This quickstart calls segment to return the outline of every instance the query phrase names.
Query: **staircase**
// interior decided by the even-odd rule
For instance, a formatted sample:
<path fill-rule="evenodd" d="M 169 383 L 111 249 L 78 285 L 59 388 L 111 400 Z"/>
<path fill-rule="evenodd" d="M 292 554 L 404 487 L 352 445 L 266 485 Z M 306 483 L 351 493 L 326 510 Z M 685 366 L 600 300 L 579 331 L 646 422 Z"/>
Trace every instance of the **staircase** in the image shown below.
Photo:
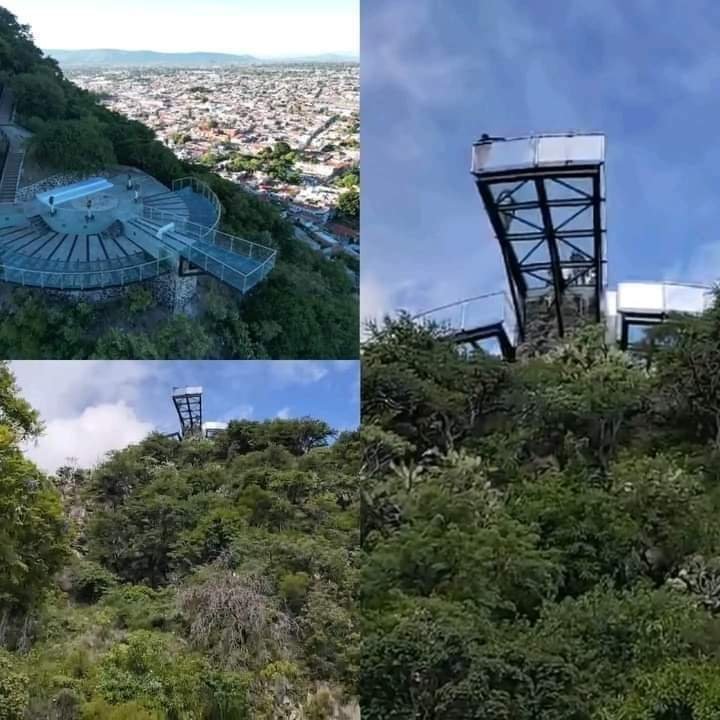
<path fill-rule="evenodd" d="M 0 203 L 12 203 L 15 201 L 24 157 L 24 150 L 11 146 L 7 155 L 0 183 Z"/>
<path fill-rule="evenodd" d="M 0 126 L 6 126 L 4 133 L 9 141 L 9 146 L 0 181 L 0 203 L 11 203 L 15 201 L 25 153 L 24 146 L 24 139 L 12 122 L 14 113 L 14 99 L 13 94 L 9 87 L 3 85 L 0 94 Z"/>
<path fill-rule="evenodd" d="M 162 191 L 142 198 L 143 205 L 163 212 L 172 214 L 185 219 L 190 219 L 190 213 L 184 198 L 179 196 L 179 194 L 171 191 Z"/>
<path fill-rule="evenodd" d="M 183 200 L 189 212 L 189 220 L 193 222 L 206 227 L 210 227 L 214 226 L 217 220 L 217 211 L 211 202 L 202 195 L 193 191 L 190 187 L 186 187 L 174 193 Z"/>

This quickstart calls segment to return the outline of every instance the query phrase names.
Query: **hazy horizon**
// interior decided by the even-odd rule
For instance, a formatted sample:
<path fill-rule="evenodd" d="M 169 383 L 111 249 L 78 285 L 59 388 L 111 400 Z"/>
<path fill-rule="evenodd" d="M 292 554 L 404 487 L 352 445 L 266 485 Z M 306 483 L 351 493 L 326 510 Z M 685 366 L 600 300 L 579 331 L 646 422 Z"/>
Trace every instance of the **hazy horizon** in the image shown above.
<path fill-rule="evenodd" d="M 43 49 L 62 50 L 89 50 L 104 49 L 169 53 L 213 52 L 238 55 L 251 55 L 261 59 L 276 59 L 334 54 L 359 57 L 359 0 L 265 0 L 260 8 L 255 0 L 206 0 L 200 6 L 196 0 L 155 0 L 151 5 L 143 0 L 109 0 L 101 5 L 87 0 L 65 0 L 62 4 L 47 0 L 0 0 L 0 4 L 17 16 L 19 22 L 30 26 L 36 44 Z"/>
<path fill-rule="evenodd" d="M 203 49 L 182 50 L 170 51 L 147 48 L 130 49 L 125 47 L 102 47 L 98 46 L 92 47 L 88 46 L 79 48 L 59 47 L 41 47 L 40 49 L 47 55 L 53 52 L 92 52 L 96 51 L 109 52 L 124 52 L 186 55 L 193 54 L 213 54 L 243 56 L 251 56 L 259 60 L 274 60 L 291 59 L 301 57 L 337 56 L 359 61 L 359 54 L 343 50 L 306 53 L 298 53 L 279 55 L 262 55 L 248 52 L 238 51 L 231 52 Z"/>

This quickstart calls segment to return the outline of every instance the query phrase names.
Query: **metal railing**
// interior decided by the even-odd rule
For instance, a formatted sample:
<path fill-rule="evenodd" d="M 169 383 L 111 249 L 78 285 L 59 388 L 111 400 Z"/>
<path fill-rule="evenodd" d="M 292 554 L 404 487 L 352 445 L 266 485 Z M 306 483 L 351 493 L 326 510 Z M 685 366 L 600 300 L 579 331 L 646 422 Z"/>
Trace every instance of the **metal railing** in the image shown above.
<path fill-rule="evenodd" d="M 701 284 L 670 282 L 641 282 L 637 283 L 619 283 L 616 298 L 616 312 L 621 313 L 649 313 L 666 314 L 674 312 L 687 313 L 701 313 L 712 305 L 715 296 L 713 288 L 707 285 Z"/>
<path fill-rule="evenodd" d="M 156 232 L 163 226 L 173 223 L 174 229 L 170 231 L 171 237 L 167 239 L 157 238 L 167 245 L 180 244 L 181 248 L 178 252 L 200 268 L 224 281 L 245 292 L 266 277 L 275 265 L 277 251 L 255 243 L 216 230 L 206 233 L 207 228 L 167 212 L 150 207 L 143 207 L 142 214 L 143 218 L 159 225 L 152 229 Z M 256 266 L 250 272 L 229 263 L 232 259 L 213 253 L 218 251 L 254 261 Z"/>
<path fill-rule="evenodd" d="M 546 164 L 603 163 L 605 155 L 605 136 L 600 133 L 560 133 L 508 138 L 488 138 L 479 141 L 472 146 L 471 172 L 480 173 L 490 170 L 496 170 L 521 166 L 536 166 Z"/>
<path fill-rule="evenodd" d="M 223 210 L 223 207 L 214 191 L 203 181 L 191 176 L 187 176 L 172 181 L 172 191 L 177 192 L 185 188 L 190 187 L 192 191 L 202 196 L 211 203 L 215 211 L 215 220 L 208 228 L 208 232 L 216 229 L 220 222 Z"/>
<path fill-rule="evenodd" d="M 198 224 L 169 212 L 152 207 L 144 206 L 142 210 L 142 216 L 152 221 L 164 224 L 173 223 L 176 231 L 194 240 L 199 240 L 236 254 L 244 256 L 262 262 L 271 256 L 276 254 L 276 250 L 242 238 Z"/>
<path fill-rule="evenodd" d="M 30 268 L 18 267 L 4 263 L 0 256 L 0 280 L 21 285 L 62 290 L 89 290 L 129 284 L 156 277 L 171 270 L 173 266 L 173 259 L 168 252 L 164 257 L 134 265 L 112 269 L 88 268 L 81 271 L 65 270 L 47 270 L 39 268 Z"/>
<path fill-rule="evenodd" d="M 517 324 L 514 308 L 507 292 L 503 291 L 494 292 L 468 298 L 431 309 L 413 316 L 413 320 L 428 323 L 433 323 L 445 329 L 450 333 L 456 333 L 501 323 L 511 343 L 516 345 L 517 339 Z"/>

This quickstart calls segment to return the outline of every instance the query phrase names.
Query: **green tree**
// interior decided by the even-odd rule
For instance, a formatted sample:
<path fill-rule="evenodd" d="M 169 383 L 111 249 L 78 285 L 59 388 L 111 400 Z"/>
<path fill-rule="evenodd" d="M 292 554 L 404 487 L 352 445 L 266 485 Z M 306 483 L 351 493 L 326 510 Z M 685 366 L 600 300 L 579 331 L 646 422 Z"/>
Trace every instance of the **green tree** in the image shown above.
<path fill-rule="evenodd" d="M 37 415 L 19 396 L 13 377 L 5 363 L 0 363 L 0 548 L 0 611 L 1 623 L 0 644 L 7 642 L 8 620 L 28 612 L 40 603 L 45 592 L 50 588 L 53 577 L 63 565 L 68 553 L 68 536 L 59 495 L 48 478 L 23 456 L 19 444 L 21 440 L 36 436 L 41 430 Z"/>
<path fill-rule="evenodd" d="M 339 211 L 350 218 L 357 219 L 360 215 L 360 195 L 357 187 L 352 187 L 340 195 L 337 206 Z"/>
<path fill-rule="evenodd" d="M 55 120 L 47 122 L 41 131 L 30 140 L 30 150 L 41 163 L 66 170 L 94 170 L 113 163 L 117 161 L 111 142 L 105 137 L 100 126 L 96 122 L 84 120 Z"/>

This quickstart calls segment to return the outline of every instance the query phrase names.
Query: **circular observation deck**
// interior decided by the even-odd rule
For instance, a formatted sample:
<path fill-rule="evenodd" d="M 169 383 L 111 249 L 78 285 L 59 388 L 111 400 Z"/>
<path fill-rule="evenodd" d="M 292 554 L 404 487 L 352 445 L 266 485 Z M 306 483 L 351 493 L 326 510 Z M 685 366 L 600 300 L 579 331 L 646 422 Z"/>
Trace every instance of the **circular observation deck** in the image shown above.
<path fill-rule="evenodd" d="M 0 281 L 29 286 L 65 290 L 91 290 L 127 285 L 156 277 L 173 269 L 177 261 L 176 254 L 158 239 L 157 232 L 141 231 L 134 223 L 150 215 L 160 224 L 176 221 L 187 221 L 209 226 L 219 222 L 219 203 L 197 192 L 197 185 L 185 184 L 172 190 L 147 174 L 135 171 L 106 178 L 96 177 L 40 193 L 30 200 L 0 209 Z"/>

